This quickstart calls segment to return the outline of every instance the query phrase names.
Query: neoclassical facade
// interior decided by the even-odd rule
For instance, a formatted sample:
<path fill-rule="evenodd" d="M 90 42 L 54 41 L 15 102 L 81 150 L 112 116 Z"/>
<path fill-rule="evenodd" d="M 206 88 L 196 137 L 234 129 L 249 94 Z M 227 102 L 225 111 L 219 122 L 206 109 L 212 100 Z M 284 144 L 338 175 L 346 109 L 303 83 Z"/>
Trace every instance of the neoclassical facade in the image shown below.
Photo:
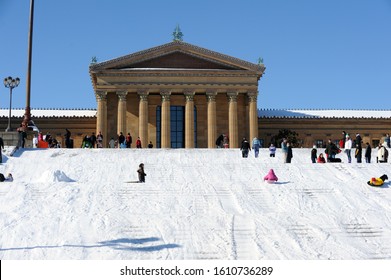
<path fill-rule="evenodd" d="M 111 137 L 116 137 L 121 131 L 125 134 L 130 133 L 135 140 L 139 136 L 145 147 L 150 141 L 158 148 L 214 148 L 216 139 L 222 132 L 228 135 L 231 149 L 239 147 L 242 138 L 247 136 L 251 139 L 258 136 L 258 122 L 257 107 L 258 83 L 265 70 L 264 64 L 255 64 L 180 41 L 173 42 L 100 63 L 92 64 L 89 70 L 97 102 L 97 132 L 102 132 L 106 144 Z"/>

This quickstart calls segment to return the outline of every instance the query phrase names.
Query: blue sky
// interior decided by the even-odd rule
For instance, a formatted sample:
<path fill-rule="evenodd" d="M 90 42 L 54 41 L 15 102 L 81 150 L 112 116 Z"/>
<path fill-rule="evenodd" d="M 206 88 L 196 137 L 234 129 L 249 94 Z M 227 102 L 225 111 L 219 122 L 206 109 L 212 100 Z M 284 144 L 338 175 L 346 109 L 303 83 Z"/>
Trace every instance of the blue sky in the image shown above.
<path fill-rule="evenodd" d="M 35 0 L 31 102 L 32 108 L 97 108 L 88 68 L 92 57 L 96 56 L 100 62 L 170 42 L 175 26 L 179 24 L 183 33 L 185 42 L 255 63 L 262 56 L 267 70 L 259 83 L 258 107 L 274 109 L 391 109 L 391 0 L 329 0 L 325 1 L 301 0 L 229 0 L 221 1 L 199 0 L 195 1 L 165 0 L 134 1 L 128 0 L 71 0 L 65 1 Z M 21 83 L 13 92 L 13 108 L 25 108 L 29 10 L 30 0 L 0 0 L 0 79 L 10 76 L 20 77 Z M 0 85 L 0 108 L 9 108 L 9 90 Z"/>

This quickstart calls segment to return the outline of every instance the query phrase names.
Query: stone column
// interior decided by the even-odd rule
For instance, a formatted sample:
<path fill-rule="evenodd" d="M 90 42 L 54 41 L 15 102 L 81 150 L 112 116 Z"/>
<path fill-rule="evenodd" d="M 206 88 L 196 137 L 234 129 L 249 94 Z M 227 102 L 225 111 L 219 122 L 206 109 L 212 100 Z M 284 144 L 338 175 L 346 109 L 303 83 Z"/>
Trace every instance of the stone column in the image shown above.
<path fill-rule="evenodd" d="M 148 143 L 148 94 L 149 94 L 148 90 L 143 89 L 138 91 L 138 94 L 140 98 L 139 103 L 139 135 L 142 145 L 142 147 L 147 147 Z"/>
<path fill-rule="evenodd" d="M 117 133 L 123 132 L 124 135 L 126 135 L 126 110 L 127 112 L 126 100 L 127 92 L 125 91 L 120 91 L 118 92 L 117 93 L 118 99 L 117 126 Z"/>
<path fill-rule="evenodd" d="M 100 131 L 101 132 L 103 136 L 103 147 L 107 147 L 107 92 L 101 91 L 96 91 L 95 94 L 97 102 L 97 135 Z"/>
<path fill-rule="evenodd" d="M 171 148 L 171 144 L 170 133 L 171 132 L 170 127 L 170 99 L 171 91 L 167 90 L 162 90 L 160 93 L 162 98 L 161 117 L 161 148 Z"/>
<path fill-rule="evenodd" d="M 194 99 L 195 91 L 193 90 L 186 90 L 184 93 L 185 98 L 186 102 L 185 107 L 185 148 L 194 148 Z"/>
<path fill-rule="evenodd" d="M 232 148 L 238 148 L 238 129 L 237 108 L 237 100 L 238 92 L 229 92 L 227 93 L 229 105 L 229 147 Z"/>
<path fill-rule="evenodd" d="M 208 148 L 215 148 L 216 146 L 215 141 L 216 143 L 217 136 L 217 132 L 216 111 L 216 100 L 217 92 L 213 91 L 208 91 L 206 92 L 207 104 L 207 116 L 208 144 Z"/>
<path fill-rule="evenodd" d="M 257 97 L 258 93 L 256 92 L 249 92 L 247 93 L 249 105 L 249 141 L 252 141 L 256 136 L 258 139 L 258 122 L 257 103 Z"/>

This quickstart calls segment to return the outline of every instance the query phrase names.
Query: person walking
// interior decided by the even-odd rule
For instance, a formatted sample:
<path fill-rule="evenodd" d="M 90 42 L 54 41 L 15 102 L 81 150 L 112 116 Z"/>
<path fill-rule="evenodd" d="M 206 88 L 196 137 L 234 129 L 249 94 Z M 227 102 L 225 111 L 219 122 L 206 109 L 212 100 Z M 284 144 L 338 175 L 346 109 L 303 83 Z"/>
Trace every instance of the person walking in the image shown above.
<path fill-rule="evenodd" d="M 370 163 L 371 161 L 371 153 L 372 149 L 370 144 L 369 143 L 368 141 L 366 144 L 365 155 L 365 157 L 366 163 Z"/>
<path fill-rule="evenodd" d="M 344 148 L 348 158 L 348 163 L 351 163 L 351 156 L 352 140 L 351 141 L 350 137 L 347 137 L 346 139 Z"/>
<path fill-rule="evenodd" d="M 252 147 L 254 151 L 255 157 L 256 158 L 258 158 L 259 153 L 260 143 L 259 139 L 256 137 L 255 136 L 252 142 Z"/>
<path fill-rule="evenodd" d="M 249 153 L 250 150 L 251 152 L 251 148 L 249 143 L 247 139 L 245 138 L 243 138 L 240 150 L 242 151 L 242 156 L 243 158 L 247 158 Z"/>

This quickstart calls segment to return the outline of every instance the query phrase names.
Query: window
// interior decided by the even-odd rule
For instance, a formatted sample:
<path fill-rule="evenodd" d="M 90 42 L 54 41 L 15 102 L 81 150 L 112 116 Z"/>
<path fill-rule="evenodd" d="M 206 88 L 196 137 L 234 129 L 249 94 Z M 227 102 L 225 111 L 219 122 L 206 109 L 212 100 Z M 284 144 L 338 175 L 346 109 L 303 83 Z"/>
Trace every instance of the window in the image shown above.
<path fill-rule="evenodd" d="M 170 106 L 170 128 L 171 148 L 185 148 L 185 106 Z M 156 111 L 156 131 L 157 137 L 156 142 L 157 148 L 161 148 L 161 106 L 157 106 Z M 197 121 L 197 116 L 196 107 L 194 107 L 194 147 L 197 147 L 197 125 L 196 127 Z"/>
<path fill-rule="evenodd" d="M 323 146 L 323 140 L 316 140 L 316 147 L 318 148 L 322 148 Z"/>

